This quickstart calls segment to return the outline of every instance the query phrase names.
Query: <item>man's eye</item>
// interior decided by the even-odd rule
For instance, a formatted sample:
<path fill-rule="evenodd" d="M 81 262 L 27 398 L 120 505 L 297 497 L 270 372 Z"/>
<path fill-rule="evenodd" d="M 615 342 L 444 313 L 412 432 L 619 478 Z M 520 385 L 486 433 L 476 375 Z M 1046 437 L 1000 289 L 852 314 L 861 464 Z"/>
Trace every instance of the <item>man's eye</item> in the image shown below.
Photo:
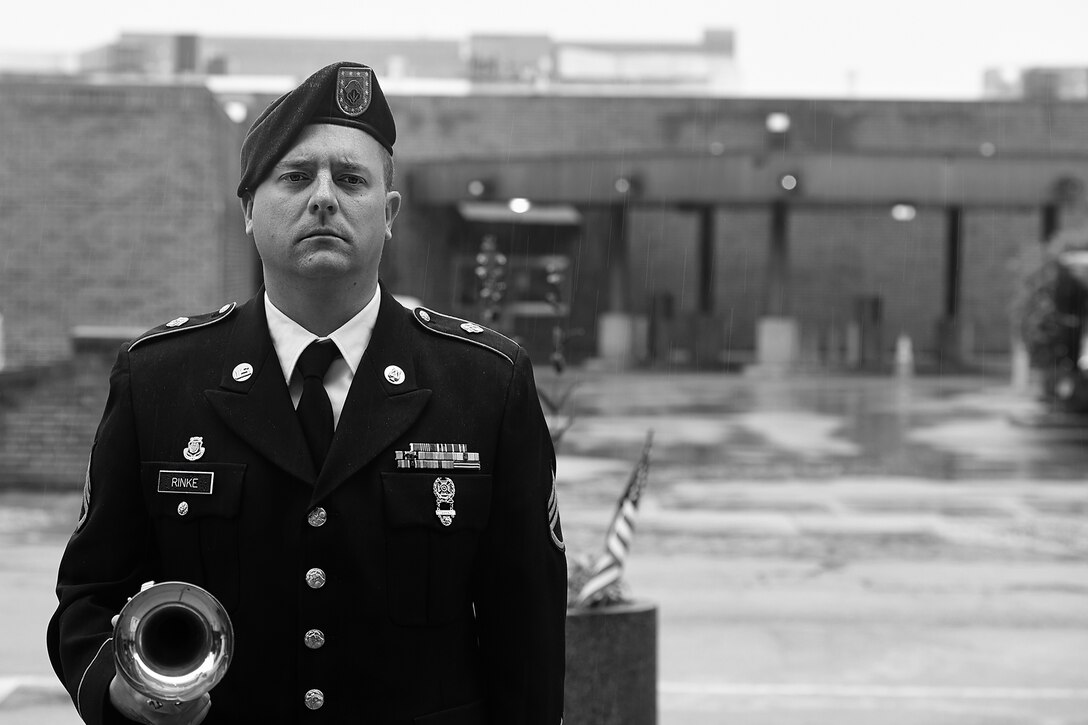
<path fill-rule="evenodd" d="M 293 172 L 285 174 L 281 177 L 284 181 L 295 183 L 303 182 L 307 180 L 307 176 L 305 174 L 298 172 Z"/>
<path fill-rule="evenodd" d="M 364 178 L 360 176 L 356 175 L 349 175 L 342 176 L 343 183 L 350 185 L 361 185 L 366 183 Z"/>

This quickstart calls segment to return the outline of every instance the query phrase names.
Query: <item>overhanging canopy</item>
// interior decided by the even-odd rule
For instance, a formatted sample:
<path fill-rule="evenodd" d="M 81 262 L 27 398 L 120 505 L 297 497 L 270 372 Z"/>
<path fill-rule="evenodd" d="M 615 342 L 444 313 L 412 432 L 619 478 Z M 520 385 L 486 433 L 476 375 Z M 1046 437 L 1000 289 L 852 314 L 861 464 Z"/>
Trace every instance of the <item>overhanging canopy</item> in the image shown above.
<path fill-rule="evenodd" d="M 524 212 L 514 212 L 506 202 L 475 202 L 463 201 L 458 203 L 458 211 L 466 221 L 485 223 L 509 223 L 551 225 L 566 225 L 575 226 L 581 223 L 582 217 L 578 210 L 572 206 L 565 204 L 533 205 Z"/>

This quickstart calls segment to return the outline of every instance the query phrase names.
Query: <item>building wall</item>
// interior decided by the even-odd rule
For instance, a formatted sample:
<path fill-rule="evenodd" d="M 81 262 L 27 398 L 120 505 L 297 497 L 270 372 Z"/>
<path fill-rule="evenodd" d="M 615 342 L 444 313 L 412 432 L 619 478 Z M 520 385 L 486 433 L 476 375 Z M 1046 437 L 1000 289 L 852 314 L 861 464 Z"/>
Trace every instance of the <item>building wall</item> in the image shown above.
<path fill-rule="evenodd" d="M 1026 246 L 1039 246 L 1041 225 L 1040 210 L 1030 207 L 1008 208 L 972 208 L 963 216 L 964 258 L 970 262 L 964 269 L 960 297 L 965 321 L 970 325 L 974 350 L 981 354 L 1001 353 L 1009 349 L 1012 329 L 1009 314 L 1014 278 L 1010 262 Z"/>
<path fill-rule="evenodd" d="M 1083 155 L 1088 147 L 1088 102 L 963 102 L 700 98 L 567 97 L 543 96 L 393 97 L 389 101 L 398 122 L 397 158 L 414 159 L 444 159 L 473 156 L 495 158 L 577 154 L 584 152 L 623 154 L 650 151 L 704 152 L 751 151 L 892 152 L 908 154 L 940 152 L 980 153 L 982 143 L 994 144 L 994 153 L 1071 154 Z M 769 134 L 765 119 L 770 112 L 786 112 L 792 121 L 787 134 Z"/>
<path fill-rule="evenodd" d="M 0 82 L 0 244 L 0 303 L 9 368 L 62 359 L 70 353 L 70 328 L 82 324 L 151 326 L 176 315 L 209 309 L 252 292 L 256 266 L 233 193 L 242 128 L 229 123 L 212 96 L 198 87 L 108 86 L 9 80 Z M 467 157 L 517 158 L 596 153 L 626 155 L 735 149 L 783 154 L 796 150 L 921 153 L 978 151 L 985 141 L 994 145 L 995 153 L 1083 154 L 1088 145 L 1088 103 L 984 103 L 481 96 L 391 98 L 400 131 L 397 154 L 406 202 L 383 273 L 393 288 L 441 305 L 451 294 L 442 253 L 456 215 L 413 201 L 411 171 L 428 160 Z M 791 224 L 796 305 L 822 327 L 851 314 L 839 278 L 849 279 L 859 295 L 885 276 L 896 290 L 902 255 L 923 254 L 944 236 L 930 227 L 927 210 L 910 224 L 895 224 L 883 209 L 799 210 Z M 762 307 L 768 221 L 765 207 L 722 207 L 718 210 L 712 315 L 722 318 L 731 348 L 751 349 L 753 324 Z M 635 205 L 629 224 L 632 305 L 642 312 L 661 291 L 672 295 L 679 311 L 691 312 L 697 301 L 696 217 L 687 211 Z M 1004 261 L 1023 240 L 1037 236 L 1036 210 L 967 209 L 963 306 L 981 350 L 1004 349 L 1003 312 L 989 301 L 1004 278 Z M 586 222 L 578 275 L 596 297 L 600 280 L 586 277 L 607 267 L 608 227 Z M 925 346 L 934 305 L 914 301 L 910 310 L 889 302 L 886 322 L 905 326 Z M 769 136 L 764 121 L 771 110 L 789 112 L 793 124 L 785 136 Z M 559 190 L 565 201 L 578 204 L 577 191 Z M 830 254 L 837 246 L 854 251 L 846 255 Z M 588 309 L 607 309 L 595 299 Z"/>
<path fill-rule="evenodd" d="M 715 314 L 721 318 L 724 331 L 723 343 L 729 359 L 744 359 L 743 351 L 749 351 L 755 348 L 755 323 L 765 308 L 765 283 L 769 253 L 770 213 L 765 206 L 741 206 L 719 209 L 716 215 L 715 266 L 713 292 Z"/>
<path fill-rule="evenodd" d="M 656 299 L 679 315 L 699 312 L 699 303 L 701 267 L 699 253 L 698 221 L 695 214 L 667 205 L 648 205 L 631 208 L 628 226 L 628 269 L 631 312 L 649 314 Z"/>
<path fill-rule="evenodd" d="M 0 312 L 3 316 L 7 368 L 37 365 L 70 357 L 70 331 L 76 325 L 117 325 L 149 328 L 178 315 L 216 309 L 228 298 L 246 294 L 253 287 L 253 254 L 243 233 L 233 188 L 237 175 L 238 131 L 206 90 L 194 87 L 106 87 L 59 83 L 0 83 L 0 284 Z"/>
<path fill-rule="evenodd" d="M 107 344 L 67 360 L 30 370 L 0 373 L 0 489 L 15 487 L 39 490 L 77 489 L 82 486 L 95 431 L 104 408 L 108 391 L 108 378 L 117 344 Z"/>
<path fill-rule="evenodd" d="M 149 328 L 178 315 L 206 311 L 251 294 L 257 265 L 234 196 L 242 128 L 230 123 L 211 94 L 199 87 L 89 85 L 70 80 L 35 82 L 7 79 L 0 81 L 0 299 L 8 372 L 0 374 L 0 484 L 80 486 L 89 443 L 104 401 L 112 350 L 92 355 L 73 346 L 72 328 L 83 324 Z M 886 153 L 893 164 L 897 154 L 980 153 L 987 142 L 997 154 L 1074 157 L 1088 150 L 1088 103 L 910 103 L 757 99 L 675 99 L 518 97 L 393 97 L 399 127 L 398 178 L 407 200 L 384 262 L 383 277 L 394 291 L 417 296 L 440 310 L 453 302 L 448 256 L 461 224 L 455 209 L 412 197 L 412 177 L 430 160 L 469 158 L 515 159 L 613 155 L 636 162 L 643 153 L 789 153 L 795 150 Z M 944 309 L 945 209 L 921 207 L 912 223 L 898 223 L 880 206 L 806 204 L 802 190 L 789 216 L 792 309 L 811 339 L 850 321 L 858 296 L 880 296 L 887 348 L 900 331 L 910 334 L 919 353 L 934 349 L 934 328 Z M 714 211 L 712 309 L 700 310 L 699 216 L 685 208 L 634 202 L 627 225 L 630 309 L 650 315 L 666 293 L 675 319 L 661 334 L 667 360 L 741 361 L 754 346 L 755 321 L 765 309 L 770 219 L 769 204 L 725 205 Z M 964 210 L 961 309 L 981 353 L 1007 349 L 1008 259 L 1040 235 L 1039 205 L 1028 201 L 1023 207 L 981 206 Z M 575 205 L 584 217 L 571 268 L 570 358 L 585 359 L 596 351 L 598 316 L 615 307 L 607 282 L 615 264 L 617 235 L 611 208 L 581 204 L 577 188 L 555 189 L 556 200 Z M 787 136 L 769 136 L 763 124 L 770 111 L 789 112 L 793 123 Z"/>
<path fill-rule="evenodd" d="M 882 154 L 894 165 L 897 157 L 939 153 L 1075 158 L 1088 151 L 1088 104 L 1028 102 L 894 102 L 841 100 L 510 97 L 391 99 L 399 126 L 398 159 L 422 162 L 462 157 L 527 159 L 595 153 L 628 159 L 636 167 L 640 153 L 669 154 L 748 152 L 779 156 L 805 151 Z M 832 207 L 805 206 L 803 187 L 790 226 L 793 305 L 812 335 L 827 337 L 855 317 L 855 297 L 881 296 L 886 349 L 900 332 L 910 335 L 918 352 L 934 350 L 936 325 L 944 310 L 945 209 L 920 207 L 917 219 L 903 224 L 890 218 L 888 208 L 843 204 Z M 980 353 L 1001 352 L 1008 346 L 1006 309 L 992 302 L 1007 281 L 1006 262 L 1020 244 L 1039 236 L 1039 209 L 1049 190 L 1040 188 L 1038 206 L 1026 201 L 1022 208 L 972 207 L 965 208 L 961 310 Z M 713 324 L 726 326 L 724 347 L 737 351 L 753 349 L 755 321 L 764 308 L 769 213 L 766 206 L 721 206 L 718 212 Z M 635 205 L 630 225 L 632 310 L 645 311 L 658 290 L 668 291 L 687 313 L 693 308 L 697 286 L 685 283 L 698 275 L 684 266 L 697 250 L 697 228 L 688 212 Z M 768 113 L 787 112 L 792 122 L 787 134 L 771 135 L 765 128 Z M 592 249 L 608 243 L 608 237 L 586 227 L 586 245 Z M 577 189 L 564 189 L 552 200 L 578 204 Z"/>
<path fill-rule="evenodd" d="M 922 208 L 913 222 L 905 223 L 894 221 L 886 208 L 864 207 L 819 208 L 795 206 L 790 217 L 790 246 L 791 280 L 793 289 L 792 310 L 802 324 L 825 335 L 836 329 L 841 333 L 850 322 L 861 322 L 862 313 L 857 310 L 858 300 L 866 298 L 879 300 L 884 348 L 890 347 L 899 333 L 908 334 L 920 349 L 933 350 L 935 327 L 944 310 L 945 256 L 945 216 L 941 209 Z"/>
<path fill-rule="evenodd" d="M 381 268 L 381 279 L 392 292 L 417 297 L 427 306 L 440 309 L 451 309 L 453 286 L 449 274 L 448 250 L 452 248 L 454 232 L 459 220 L 454 209 L 418 204 L 407 191 L 404 206 L 394 223 L 392 241 L 385 246 Z"/>

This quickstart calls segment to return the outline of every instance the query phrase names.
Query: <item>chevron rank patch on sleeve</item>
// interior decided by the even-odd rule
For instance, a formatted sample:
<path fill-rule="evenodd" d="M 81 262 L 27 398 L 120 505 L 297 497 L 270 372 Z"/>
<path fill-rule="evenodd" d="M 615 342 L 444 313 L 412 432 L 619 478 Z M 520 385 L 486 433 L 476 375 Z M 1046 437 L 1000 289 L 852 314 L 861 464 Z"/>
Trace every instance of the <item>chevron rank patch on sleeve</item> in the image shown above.
<path fill-rule="evenodd" d="M 548 508 L 549 528 L 552 541 L 555 546 L 561 551 L 565 551 L 565 541 L 564 543 L 560 519 L 556 486 L 556 476 L 553 470 L 552 484 L 551 491 L 548 502 Z"/>

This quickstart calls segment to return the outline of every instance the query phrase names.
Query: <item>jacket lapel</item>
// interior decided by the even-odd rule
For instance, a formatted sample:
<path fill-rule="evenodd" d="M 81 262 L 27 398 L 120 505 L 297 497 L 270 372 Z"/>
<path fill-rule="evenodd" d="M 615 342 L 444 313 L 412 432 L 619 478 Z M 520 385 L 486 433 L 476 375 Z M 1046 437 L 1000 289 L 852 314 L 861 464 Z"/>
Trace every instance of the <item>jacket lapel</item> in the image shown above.
<path fill-rule="evenodd" d="M 382 286 L 379 313 L 371 339 L 354 377 L 324 466 L 318 478 L 314 502 L 329 495 L 333 490 L 391 446 L 416 420 L 427 404 L 432 391 L 418 386 L 409 337 L 410 314 Z M 398 366 L 404 373 L 404 381 L 398 384 L 388 380 L 385 371 L 390 366 Z"/>
<path fill-rule="evenodd" d="M 292 405 L 289 392 L 269 334 L 265 313 L 263 294 L 259 294 L 240 308 L 226 353 L 219 388 L 205 391 L 204 395 L 216 412 L 232 430 L 271 462 L 296 478 L 313 485 L 317 477 L 299 424 Z M 237 375 L 244 379 L 236 380 L 235 369 L 244 363 L 253 367 L 251 376 Z"/>

